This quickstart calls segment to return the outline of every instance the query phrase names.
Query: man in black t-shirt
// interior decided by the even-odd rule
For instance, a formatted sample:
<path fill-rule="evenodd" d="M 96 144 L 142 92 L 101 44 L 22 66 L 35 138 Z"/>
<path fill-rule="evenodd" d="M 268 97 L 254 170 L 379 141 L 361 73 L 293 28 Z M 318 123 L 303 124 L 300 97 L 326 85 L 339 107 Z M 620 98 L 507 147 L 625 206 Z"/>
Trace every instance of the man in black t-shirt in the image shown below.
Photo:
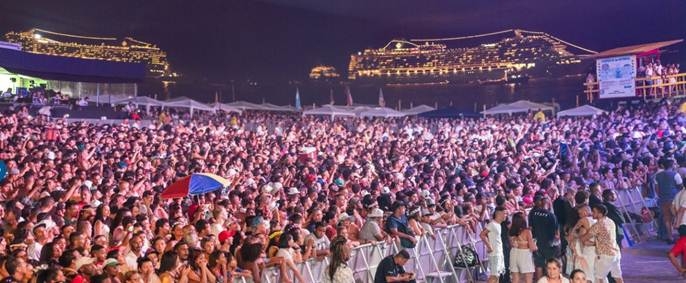
<path fill-rule="evenodd" d="M 558 222 L 554 214 L 544 207 L 549 198 L 544 193 L 538 192 L 534 197 L 534 201 L 535 207 L 529 212 L 528 222 L 531 227 L 532 233 L 538 249 L 534 254 L 534 262 L 536 269 L 536 278 L 540 278 L 543 274 L 543 270 L 548 259 L 557 257 L 556 256 L 555 240 L 559 238 Z"/>
<path fill-rule="evenodd" d="M 401 251 L 394 255 L 389 256 L 383 259 L 379 264 L 377 268 L 374 280 L 374 283 L 404 282 L 415 283 L 415 275 L 412 273 L 406 273 L 402 265 L 406 264 L 410 257 L 409 253 L 405 250 L 401 250 Z"/>

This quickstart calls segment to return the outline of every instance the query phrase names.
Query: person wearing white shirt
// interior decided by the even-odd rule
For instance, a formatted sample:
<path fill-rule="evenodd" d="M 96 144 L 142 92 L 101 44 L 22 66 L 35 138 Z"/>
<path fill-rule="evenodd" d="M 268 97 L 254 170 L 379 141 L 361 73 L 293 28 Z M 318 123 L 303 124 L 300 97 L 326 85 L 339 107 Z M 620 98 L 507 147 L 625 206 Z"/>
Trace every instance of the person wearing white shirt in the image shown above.
<path fill-rule="evenodd" d="M 676 195 L 673 202 L 673 210 L 675 214 L 675 223 L 674 227 L 678 227 L 681 225 L 686 225 L 686 189 L 682 188 Z"/>
<path fill-rule="evenodd" d="M 481 232 L 480 236 L 488 251 L 488 267 L 489 272 L 488 277 L 488 283 L 495 283 L 499 281 L 499 276 L 505 273 L 505 262 L 501 232 L 501 224 L 507 217 L 505 208 L 497 207 L 495 211 L 493 220 L 486 225 L 485 229 Z"/>
<path fill-rule="evenodd" d="M 536 283 L 550 283 L 554 282 L 565 283 L 569 283 L 570 281 L 562 275 L 561 270 L 562 263 L 559 260 L 554 258 L 551 258 L 546 261 L 546 275 L 540 278 Z"/>
<path fill-rule="evenodd" d="M 78 103 L 78 106 L 83 107 L 88 106 L 88 102 L 86 97 L 81 98 L 77 103 Z"/>
<path fill-rule="evenodd" d="M 48 235 L 46 231 L 46 224 L 39 224 L 34 227 L 32 231 L 34 236 L 34 242 L 28 246 L 27 251 L 28 256 L 30 260 L 40 261 L 41 251 L 44 245 L 48 243 L 49 241 Z"/>

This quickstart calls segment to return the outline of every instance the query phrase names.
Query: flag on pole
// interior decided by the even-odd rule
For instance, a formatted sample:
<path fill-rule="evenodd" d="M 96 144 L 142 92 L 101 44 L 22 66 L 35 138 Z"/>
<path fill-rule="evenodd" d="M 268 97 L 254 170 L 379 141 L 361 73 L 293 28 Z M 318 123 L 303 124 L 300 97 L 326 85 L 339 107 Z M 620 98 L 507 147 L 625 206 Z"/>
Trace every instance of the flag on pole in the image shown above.
<path fill-rule="evenodd" d="M 379 90 L 379 94 L 378 103 L 380 107 L 385 107 L 385 101 L 383 96 L 383 92 L 381 88 Z"/>
<path fill-rule="evenodd" d="M 352 106 L 353 104 L 353 99 L 351 94 L 350 89 L 348 85 L 345 86 L 346 98 L 346 105 L 348 106 Z"/>
<path fill-rule="evenodd" d="M 296 88 L 295 105 L 296 110 L 299 111 L 301 110 L 302 106 L 301 107 L 301 102 L 300 97 L 299 90 L 300 89 Z"/>
<path fill-rule="evenodd" d="M 335 104 L 333 92 L 333 88 L 331 88 L 330 91 L 330 101 L 329 103 L 330 105 L 334 105 Z"/>

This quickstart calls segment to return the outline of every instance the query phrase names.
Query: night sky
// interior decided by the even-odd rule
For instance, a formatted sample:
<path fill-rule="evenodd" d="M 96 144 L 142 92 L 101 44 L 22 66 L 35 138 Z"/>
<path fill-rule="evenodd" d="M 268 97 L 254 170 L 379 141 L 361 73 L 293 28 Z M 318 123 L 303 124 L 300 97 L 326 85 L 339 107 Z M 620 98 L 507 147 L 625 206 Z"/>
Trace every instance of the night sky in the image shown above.
<path fill-rule="evenodd" d="M 312 66 L 319 64 L 332 65 L 344 73 L 351 53 L 371 47 L 381 47 L 392 38 L 440 37 L 467 35 L 516 28 L 547 32 L 560 38 L 597 51 L 620 46 L 686 37 L 686 0 L 655 1 L 635 0 L 537 0 L 533 1 L 457 0 L 448 1 L 370 0 L 280 0 L 246 1 L 213 0 L 183 1 L 178 0 L 58 1 L 5 1 L 1 3 L 0 31 L 25 30 L 34 27 L 60 32 L 97 36 L 132 37 L 141 40 L 155 43 L 166 51 L 173 67 L 191 78 L 206 78 L 211 81 L 225 82 L 231 79 L 247 79 L 280 81 L 304 79 Z M 682 62 L 686 62 L 686 43 L 672 48 L 680 52 L 675 56 Z"/>

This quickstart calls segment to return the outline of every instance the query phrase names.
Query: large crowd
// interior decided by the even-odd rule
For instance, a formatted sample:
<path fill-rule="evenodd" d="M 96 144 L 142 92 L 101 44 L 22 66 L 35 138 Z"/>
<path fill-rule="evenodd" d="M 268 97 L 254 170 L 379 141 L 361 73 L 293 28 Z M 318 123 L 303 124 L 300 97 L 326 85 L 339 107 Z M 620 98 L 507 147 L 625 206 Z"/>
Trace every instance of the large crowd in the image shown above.
<path fill-rule="evenodd" d="M 26 107 L 0 115 L 0 159 L 6 163 L 7 175 L 0 183 L 0 232 L 0 276 L 7 282 L 232 282 L 239 278 L 259 283 L 266 268 L 279 268 L 282 282 L 304 282 L 295 264 L 305 260 L 329 258 L 323 277 L 325 282 L 353 282 L 353 273 L 346 264 L 355 245 L 379 241 L 397 241 L 402 248 L 412 249 L 420 236 L 433 233 L 433 228 L 459 224 L 482 237 L 486 246 L 489 283 L 508 276 L 514 282 L 567 282 L 567 275 L 575 282 L 607 280 L 622 281 L 620 261 L 624 217 L 613 204 L 618 190 L 640 187 L 649 196 L 656 198 L 661 209 L 647 212 L 647 218 L 660 217 L 659 238 L 673 242 L 672 228 L 685 223 L 684 209 L 671 210 L 686 167 L 683 137 L 686 133 L 686 118 L 673 103 L 666 102 L 622 107 L 596 118 L 533 119 L 533 115 L 463 119 L 439 119 L 405 118 L 380 120 L 319 118 L 246 112 L 239 116 L 207 114 L 181 115 L 161 111 L 150 125 L 131 123 L 96 125 L 30 115 Z M 178 178 L 200 172 L 216 174 L 231 182 L 225 189 L 186 198 L 162 199 L 160 193 Z M 412 282 L 417 277 L 401 268 L 411 255 L 404 250 L 380 262 L 374 282 Z M 682 274 L 686 267 L 676 266 Z"/>

